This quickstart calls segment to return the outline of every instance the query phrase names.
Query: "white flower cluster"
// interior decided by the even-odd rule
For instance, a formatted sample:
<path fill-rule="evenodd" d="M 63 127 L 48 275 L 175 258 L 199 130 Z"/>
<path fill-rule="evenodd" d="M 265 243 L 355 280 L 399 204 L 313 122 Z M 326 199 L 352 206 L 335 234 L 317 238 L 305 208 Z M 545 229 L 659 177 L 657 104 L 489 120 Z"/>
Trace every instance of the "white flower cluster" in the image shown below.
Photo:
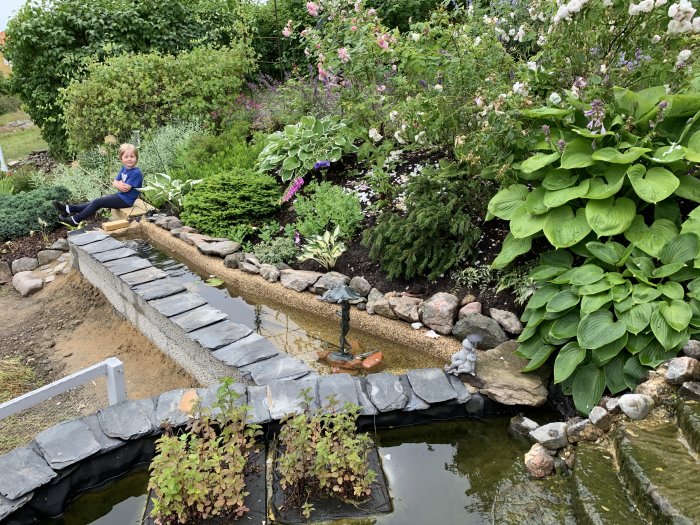
<path fill-rule="evenodd" d="M 677 59 L 675 65 L 676 68 L 681 68 L 685 66 L 687 61 L 690 57 L 692 53 L 689 49 L 685 49 L 681 51 L 680 51 L 677 57 Z"/>
<path fill-rule="evenodd" d="M 658 7 L 667 3 L 667 0 L 643 0 L 638 4 L 632 3 L 629 5 L 628 14 L 631 16 L 635 16 L 641 13 L 648 13 L 652 11 L 655 7 Z"/>
<path fill-rule="evenodd" d="M 689 0 L 682 0 L 671 5 L 668 10 L 668 15 L 671 19 L 668 24 L 667 32 L 670 34 L 679 34 L 693 31 L 700 32 L 700 17 L 692 18 L 696 11 L 692 6 Z"/>
<path fill-rule="evenodd" d="M 518 95 L 527 96 L 529 92 L 527 83 L 525 82 L 516 82 L 513 86 L 513 93 Z"/>
<path fill-rule="evenodd" d="M 580 12 L 589 0 L 571 0 L 567 3 L 564 3 L 560 5 L 553 19 L 553 23 L 557 23 L 563 20 L 571 21 L 571 15 Z"/>

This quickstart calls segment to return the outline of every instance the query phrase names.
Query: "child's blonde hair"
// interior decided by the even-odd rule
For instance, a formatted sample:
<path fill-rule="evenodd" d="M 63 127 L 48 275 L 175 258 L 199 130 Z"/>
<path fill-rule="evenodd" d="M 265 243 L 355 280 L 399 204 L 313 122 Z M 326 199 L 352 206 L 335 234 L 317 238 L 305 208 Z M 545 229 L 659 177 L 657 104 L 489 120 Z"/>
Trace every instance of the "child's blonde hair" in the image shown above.
<path fill-rule="evenodd" d="M 139 158 L 138 150 L 135 145 L 129 143 L 125 143 L 120 145 L 118 152 L 118 158 L 121 160 L 123 156 L 126 152 L 133 152 L 134 156 L 135 155 L 137 162 Z"/>

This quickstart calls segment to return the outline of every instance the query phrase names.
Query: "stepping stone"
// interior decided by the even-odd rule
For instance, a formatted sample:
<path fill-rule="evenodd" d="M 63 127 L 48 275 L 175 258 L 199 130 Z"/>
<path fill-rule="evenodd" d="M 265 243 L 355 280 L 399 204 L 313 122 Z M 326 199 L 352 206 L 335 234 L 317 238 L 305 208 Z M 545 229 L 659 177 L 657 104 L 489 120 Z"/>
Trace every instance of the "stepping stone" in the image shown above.
<path fill-rule="evenodd" d="M 273 344 L 263 337 L 257 334 L 253 334 L 238 341 L 213 352 L 212 355 L 226 364 L 236 367 L 244 366 L 276 356 L 280 353 Z"/>
<path fill-rule="evenodd" d="M 164 298 L 187 290 L 185 286 L 172 280 L 165 279 L 157 282 L 151 282 L 135 287 L 134 291 L 148 301 Z"/>
<path fill-rule="evenodd" d="M 431 404 L 444 402 L 455 399 L 457 395 L 443 371 L 436 368 L 431 368 L 427 369 L 416 369 L 407 371 L 406 376 L 414 393 L 424 401 Z"/>
<path fill-rule="evenodd" d="M 120 259 L 105 263 L 105 267 L 107 267 L 110 272 L 118 276 L 151 267 L 150 261 L 139 257 L 127 257 L 129 258 Z"/>
<path fill-rule="evenodd" d="M 123 446 L 126 442 L 120 439 L 113 438 L 108 436 L 103 432 L 96 414 L 92 414 L 78 420 L 85 424 L 90 430 L 97 441 L 100 445 L 101 449 L 100 450 L 101 453 L 110 451 Z"/>
<path fill-rule="evenodd" d="M 372 374 L 366 377 L 366 381 L 368 394 L 372 403 L 380 412 L 384 412 L 403 409 L 408 402 L 408 398 L 398 377 L 391 374 L 382 372 L 383 373 Z"/>
<path fill-rule="evenodd" d="M 51 468 L 58 470 L 73 464 L 100 451 L 101 447 L 90 429 L 83 423 L 79 421 L 68 421 L 52 427 L 38 434 L 35 439 L 45 459 Z"/>
<path fill-rule="evenodd" d="M 418 396 L 416 394 L 412 389 L 409 381 L 406 375 L 402 375 L 398 378 L 404 389 L 405 394 L 408 396 L 408 401 L 402 410 L 408 412 L 430 409 L 430 405 Z"/>
<path fill-rule="evenodd" d="M 13 500 L 11 500 L 6 498 L 0 495 L 0 521 L 4 520 L 8 516 L 16 510 L 20 508 L 32 498 L 33 494 L 34 493 L 30 493 Z"/>
<path fill-rule="evenodd" d="M 240 368 L 244 373 L 249 374 L 255 383 L 259 385 L 266 385 L 284 379 L 297 379 L 309 374 L 310 368 L 298 359 L 282 354 L 280 354 L 272 358 L 245 366 Z"/>
<path fill-rule="evenodd" d="M 248 414 L 249 422 L 255 424 L 263 424 L 268 423 L 272 420 L 268 406 L 267 391 L 268 391 L 266 386 L 248 386 L 247 389 L 248 406 L 250 407 Z"/>
<path fill-rule="evenodd" d="M 371 401 L 366 391 L 366 387 L 364 379 L 356 377 L 353 378 L 355 385 L 360 408 L 360 415 L 367 416 L 373 416 L 379 413 L 377 409 Z"/>
<path fill-rule="evenodd" d="M 329 396 L 334 396 L 337 403 L 337 409 L 341 409 L 346 403 L 350 403 L 356 406 L 361 406 L 359 401 L 353 377 L 347 373 L 320 376 L 318 380 L 318 404 L 325 409 L 329 407 Z"/>
<path fill-rule="evenodd" d="M 136 254 L 136 252 L 130 248 L 122 247 L 114 250 L 110 250 L 105 252 L 101 252 L 93 255 L 95 259 L 101 262 L 106 262 L 124 258 L 129 257 Z"/>
<path fill-rule="evenodd" d="M 225 320 L 216 324 L 191 332 L 187 335 L 209 350 L 215 350 L 235 342 L 251 334 L 252 330 L 246 326 L 234 322 L 229 320 Z"/>
<path fill-rule="evenodd" d="M 154 267 L 147 268 L 119 276 L 128 286 L 133 286 L 150 282 L 167 277 L 167 274 L 161 270 Z"/>
<path fill-rule="evenodd" d="M 104 433 L 110 437 L 128 440 L 147 435 L 153 432 L 158 428 L 154 421 L 155 415 L 153 400 L 149 399 L 143 400 L 129 401 L 109 406 L 98 411 L 98 417 L 100 425 Z"/>
<path fill-rule="evenodd" d="M 471 396 L 471 395 L 465 384 L 457 377 L 453 375 L 449 374 L 447 377 L 451 387 L 452 387 L 456 394 L 457 398 L 448 404 L 463 404 L 468 402 Z"/>
<path fill-rule="evenodd" d="M 171 295 L 167 297 L 150 301 L 148 303 L 165 316 L 169 317 L 183 313 L 206 304 L 206 301 L 200 295 L 186 291 L 175 295 Z"/>
<path fill-rule="evenodd" d="M 85 233 L 73 235 L 68 235 L 68 242 L 77 246 L 82 246 L 102 240 L 110 236 L 104 232 L 96 231 L 91 231 Z"/>
<path fill-rule="evenodd" d="M 186 313 L 173 317 L 172 320 L 187 332 L 190 332 L 213 324 L 223 320 L 227 319 L 227 314 L 209 305 L 204 305 Z"/>
<path fill-rule="evenodd" d="M 302 379 L 297 381 L 280 381 L 272 383 L 267 386 L 267 392 L 270 415 L 272 419 L 279 420 L 288 415 L 295 414 L 299 414 L 303 412 L 302 401 L 302 390 L 308 390 L 308 394 L 311 399 L 310 404 L 310 409 L 314 410 L 317 406 L 315 402 L 317 380 Z"/>
<path fill-rule="evenodd" d="M 57 475 L 50 467 L 44 458 L 31 448 L 26 447 L 14 450 L 0 457 L 0 494 L 11 500 L 14 500 L 38 488 L 47 483 Z"/>
<path fill-rule="evenodd" d="M 114 250 L 119 248 L 124 247 L 124 244 L 110 237 L 109 237 L 99 241 L 85 245 L 81 247 L 84 251 L 90 254 L 94 254 L 107 251 Z"/>

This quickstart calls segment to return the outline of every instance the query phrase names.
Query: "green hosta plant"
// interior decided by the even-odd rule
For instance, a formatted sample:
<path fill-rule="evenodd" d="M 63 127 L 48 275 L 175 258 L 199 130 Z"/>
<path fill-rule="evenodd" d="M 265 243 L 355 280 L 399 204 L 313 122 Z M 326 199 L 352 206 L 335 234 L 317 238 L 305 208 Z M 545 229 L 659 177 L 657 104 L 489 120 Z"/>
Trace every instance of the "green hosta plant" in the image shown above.
<path fill-rule="evenodd" d="M 184 196 L 196 185 L 202 182 L 202 179 L 193 179 L 184 181 L 172 177 L 166 173 L 159 173 L 152 177 L 147 186 L 141 188 L 147 201 L 156 207 L 162 206 L 166 203 L 170 204 L 176 211 L 182 210 Z"/>
<path fill-rule="evenodd" d="M 339 240 L 340 234 L 340 229 L 337 225 L 332 233 L 328 230 L 322 235 L 315 236 L 308 241 L 298 259 L 301 262 L 311 259 L 316 261 L 320 264 L 327 270 L 331 270 L 335 265 L 339 257 L 346 251 L 347 247 L 343 242 Z"/>
<path fill-rule="evenodd" d="M 258 157 L 258 169 L 263 172 L 279 170 L 279 176 L 283 182 L 287 182 L 296 177 L 302 177 L 314 168 L 318 163 L 339 161 L 344 154 L 356 151 L 353 142 L 356 136 L 345 121 L 336 116 L 326 117 L 318 119 L 312 116 L 304 116 L 297 125 L 286 125 L 284 130 L 276 132 L 268 136 L 266 145 Z"/>

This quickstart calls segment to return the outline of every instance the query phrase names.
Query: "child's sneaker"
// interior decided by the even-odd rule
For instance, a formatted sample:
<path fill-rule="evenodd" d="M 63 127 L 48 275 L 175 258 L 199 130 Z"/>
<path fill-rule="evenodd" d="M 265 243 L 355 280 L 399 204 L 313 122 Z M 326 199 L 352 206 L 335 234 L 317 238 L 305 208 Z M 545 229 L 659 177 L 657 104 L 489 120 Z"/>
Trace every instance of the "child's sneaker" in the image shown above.
<path fill-rule="evenodd" d="M 67 215 L 59 215 L 59 221 L 63 223 L 65 223 L 76 226 L 79 224 L 75 219 L 73 216 Z"/>
<path fill-rule="evenodd" d="M 53 206 L 62 214 L 66 214 L 70 213 L 68 205 L 64 204 L 59 201 L 55 200 L 54 202 L 53 200 Z"/>

